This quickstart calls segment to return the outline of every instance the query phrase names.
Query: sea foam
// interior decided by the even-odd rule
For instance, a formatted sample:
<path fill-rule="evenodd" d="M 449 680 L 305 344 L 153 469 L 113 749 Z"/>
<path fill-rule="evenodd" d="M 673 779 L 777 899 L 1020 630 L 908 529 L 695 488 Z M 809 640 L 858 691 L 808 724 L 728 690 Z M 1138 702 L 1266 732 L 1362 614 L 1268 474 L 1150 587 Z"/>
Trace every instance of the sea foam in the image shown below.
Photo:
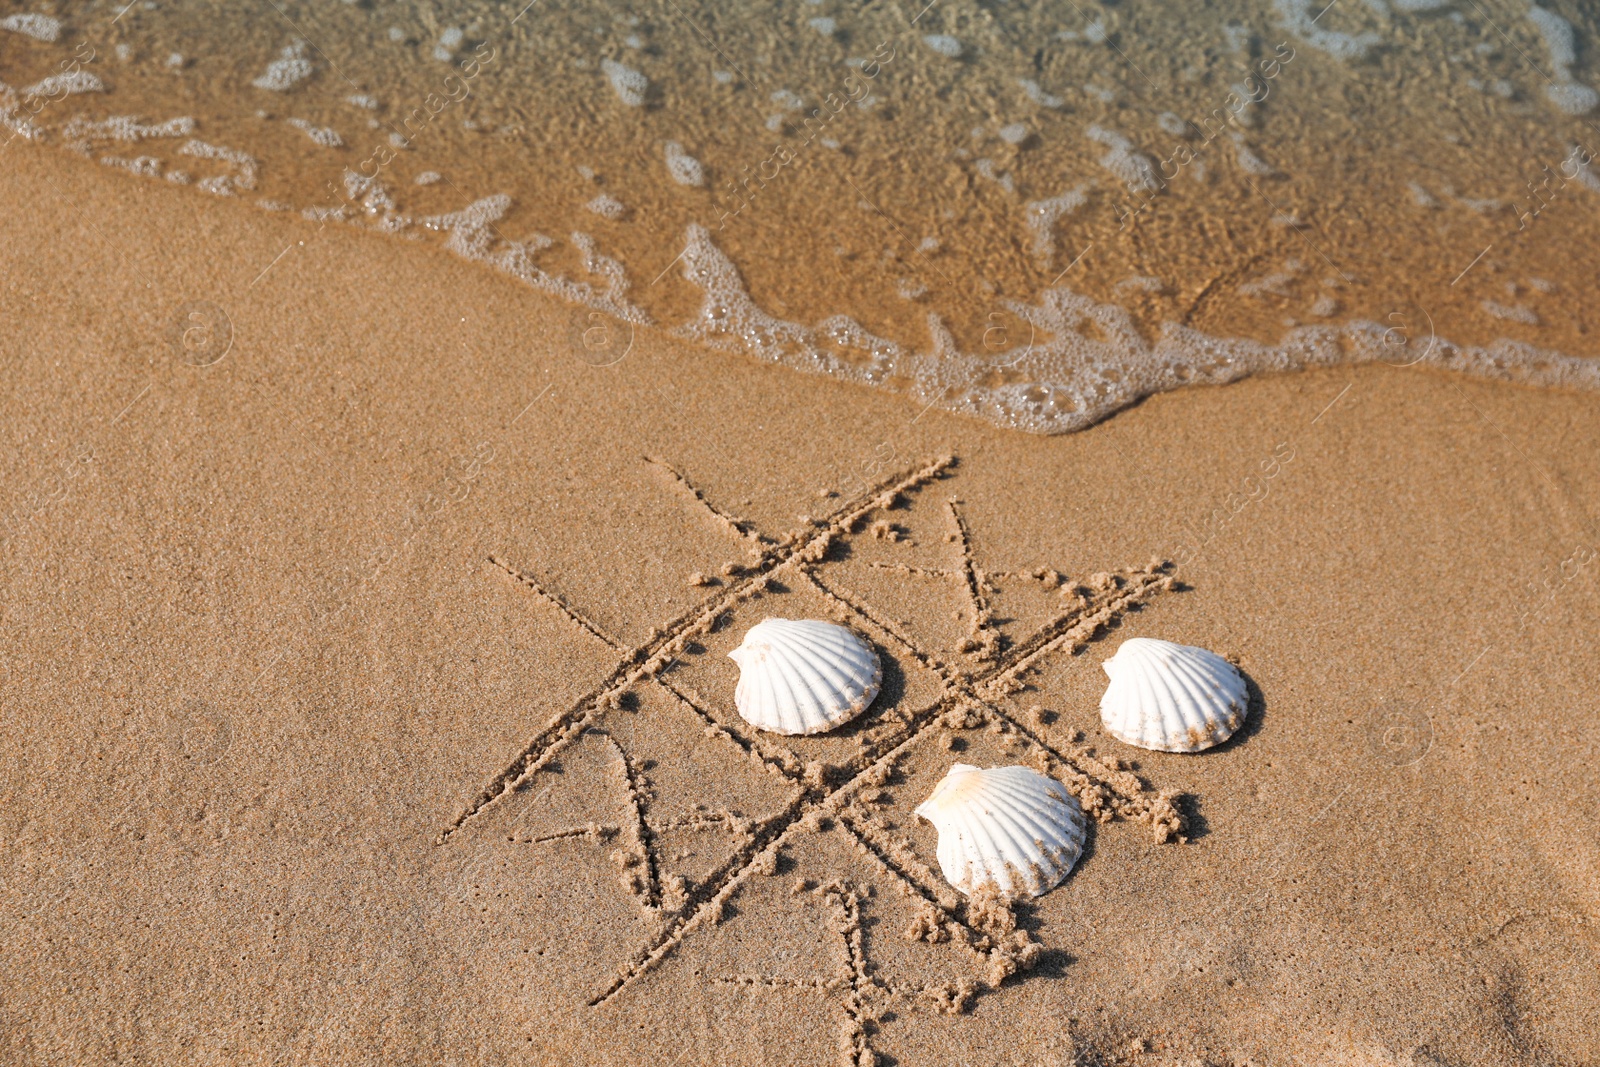
<path fill-rule="evenodd" d="M 601 69 L 621 102 L 628 106 L 639 107 L 645 103 L 650 81 L 640 72 L 608 58 L 601 61 Z"/>
<path fill-rule="evenodd" d="M 296 41 L 284 47 L 278 58 L 269 63 L 264 73 L 252 81 L 251 85 L 264 90 L 278 92 L 287 92 L 314 72 L 312 64 L 305 56 L 306 45 L 304 41 Z"/>
<path fill-rule="evenodd" d="M 1099 302 L 1061 286 L 1045 290 L 1033 303 L 1003 301 L 998 305 L 1033 326 L 1032 340 L 1006 353 L 964 353 L 936 314 L 929 315 L 930 349 L 913 353 L 838 316 L 809 327 L 771 315 L 751 299 L 734 264 L 712 242 L 709 230 L 690 226 L 682 259 L 684 277 L 703 291 L 700 313 L 677 332 L 715 346 L 739 348 L 763 361 L 865 383 L 902 379 L 917 402 L 971 415 L 1028 432 L 1057 433 L 1080 430 L 1149 395 L 1192 385 L 1225 384 L 1253 374 L 1395 359 L 1391 329 L 1369 321 L 1292 328 L 1275 344 L 1218 338 L 1177 322 L 1165 322 L 1152 342 L 1137 328 L 1127 308 Z M 1486 346 L 1463 346 L 1435 336 L 1424 343 L 1424 354 L 1404 361 L 1489 379 L 1600 390 L 1600 361 L 1575 358 L 1517 341 L 1501 340 Z M 1286 271 L 1263 286 L 1279 290 L 1297 274 Z"/>
<path fill-rule="evenodd" d="M 692 187 L 702 187 L 705 183 L 704 170 L 701 163 L 684 149 L 682 145 L 674 141 L 669 141 L 664 145 L 665 161 L 669 174 L 676 184 Z"/>
<path fill-rule="evenodd" d="M 0 20 L 0 28 L 27 36 L 43 42 L 54 42 L 59 39 L 62 26 L 60 21 L 52 17 L 35 13 L 22 13 L 7 16 Z"/>

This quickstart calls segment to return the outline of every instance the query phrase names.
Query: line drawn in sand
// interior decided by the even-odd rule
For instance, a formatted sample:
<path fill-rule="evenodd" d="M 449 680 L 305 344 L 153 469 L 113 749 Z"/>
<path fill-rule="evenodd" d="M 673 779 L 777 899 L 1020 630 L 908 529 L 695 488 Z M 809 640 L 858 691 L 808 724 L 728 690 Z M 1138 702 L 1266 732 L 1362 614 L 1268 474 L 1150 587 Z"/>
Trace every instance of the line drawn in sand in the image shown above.
<path fill-rule="evenodd" d="M 751 877 L 777 874 L 786 848 L 835 828 L 919 910 L 906 937 L 959 952 L 975 975 L 943 983 L 896 983 L 881 976 L 861 945 L 861 909 L 872 906 L 873 889 L 833 880 L 819 887 L 803 881 L 795 887 L 824 901 L 844 942 L 838 977 L 817 981 L 772 975 L 712 977 L 721 985 L 813 987 L 836 1001 L 844 1013 L 841 1059 L 852 1064 L 876 1062 L 869 1039 L 884 1003 L 955 1013 L 1036 963 L 1045 947 L 1018 925 L 1012 904 L 982 891 L 965 899 L 919 857 L 911 841 L 871 807 L 907 755 L 943 732 L 985 729 L 1026 752 L 1040 770 L 1061 781 L 1099 824 L 1119 819 L 1145 823 L 1157 841 L 1182 840 L 1185 822 L 1171 794 L 1153 791 L 1118 760 L 1097 758 L 1089 748 L 1047 740 L 1040 721 L 1018 711 L 1012 699 L 1052 657 L 1073 655 L 1156 595 L 1174 589 L 1173 565 L 1161 560 L 1072 584 L 1057 570 L 989 574 L 977 562 L 966 517 L 955 497 L 944 504 L 956 566 L 937 568 L 868 563 L 959 588 L 966 634 L 952 653 L 931 648 L 826 570 L 831 551 L 866 529 L 872 516 L 912 502 L 932 484 L 951 475 L 957 460 L 946 456 L 875 484 L 796 533 L 773 537 L 715 505 L 676 467 L 648 457 L 687 499 L 740 544 L 749 562 L 728 564 L 705 598 L 636 647 L 628 647 L 530 574 L 495 556 L 489 562 L 566 617 L 577 633 L 610 646 L 620 657 L 608 675 L 546 724 L 437 836 L 440 846 L 467 831 L 585 736 L 600 736 L 626 783 L 628 809 L 614 825 L 591 824 L 517 838 L 532 844 L 575 838 L 610 847 L 653 933 L 587 1001 L 592 1008 L 611 1002 L 698 932 L 716 926 Z M 842 765 L 827 765 L 713 708 L 678 677 L 681 656 L 704 650 L 696 640 L 717 631 L 746 602 L 769 593 L 810 593 L 879 645 L 938 678 L 939 695 L 912 708 L 880 696 L 855 739 L 859 749 Z M 653 687 L 709 737 L 757 764 L 788 791 L 783 809 L 756 819 L 711 809 L 712 796 L 675 820 L 655 817 L 648 769 L 602 724 Z M 995 577 L 1031 581 L 1061 593 L 1063 607 L 1030 633 L 1013 640 L 994 613 Z M 739 844 L 713 871 L 695 881 L 665 873 L 662 833 L 682 830 L 730 833 Z M 869 527 L 880 540 L 891 527 L 881 518 Z"/>

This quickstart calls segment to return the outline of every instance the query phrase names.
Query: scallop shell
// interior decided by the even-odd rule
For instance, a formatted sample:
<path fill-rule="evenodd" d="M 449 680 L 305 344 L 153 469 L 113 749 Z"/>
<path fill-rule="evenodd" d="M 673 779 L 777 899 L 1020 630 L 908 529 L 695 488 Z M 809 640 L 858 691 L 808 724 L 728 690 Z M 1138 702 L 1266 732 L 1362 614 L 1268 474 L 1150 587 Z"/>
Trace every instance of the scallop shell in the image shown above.
<path fill-rule="evenodd" d="M 955 888 L 969 895 L 983 884 L 994 884 L 1004 895 L 1042 895 L 1064 880 L 1082 851 L 1086 823 L 1079 804 L 1061 783 L 1025 766 L 1009 766 L 987 770 L 957 762 L 915 812 L 935 825 L 939 833 L 937 854 L 942 874 Z"/>
<path fill-rule="evenodd" d="M 858 716 L 878 694 L 883 669 L 876 653 L 866 641 L 847 627 L 822 620 L 792 620 L 768 618 L 750 629 L 740 646 L 728 654 L 741 666 L 735 699 L 741 717 L 760 729 L 784 735 L 813 734 L 830 730 Z"/>
<path fill-rule="evenodd" d="M 1126 743 L 1151 750 L 1170 752 L 1197 752 L 1228 739 L 1244 721 L 1248 707 L 1247 685 L 1237 668 L 1222 657 L 1206 649 L 1146 638 L 1127 639 L 1103 666 L 1111 681 L 1100 703 L 1103 724 L 1110 733 Z"/>

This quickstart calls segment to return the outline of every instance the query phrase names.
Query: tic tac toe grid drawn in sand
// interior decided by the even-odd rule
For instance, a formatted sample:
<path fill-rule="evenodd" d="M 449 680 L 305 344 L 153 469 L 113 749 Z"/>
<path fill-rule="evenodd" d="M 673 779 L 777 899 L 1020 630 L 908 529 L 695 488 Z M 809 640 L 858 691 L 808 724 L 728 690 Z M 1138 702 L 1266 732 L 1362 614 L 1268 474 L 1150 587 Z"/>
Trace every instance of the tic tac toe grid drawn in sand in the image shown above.
<path fill-rule="evenodd" d="M 1159 842 L 1181 837 L 1185 823 L 1169 794 L 1152 791 L 1117 759 L 1102 757 L 1046 728 L 1051 713 L 1020 706 L 1031 682 L 1070 659 L 1131 611 L 1175 584 L 1170 564 L 1160 561 L 1076 583 L 1055 571 L 989 572 L 980 563 L 960 500 L 929 501 L 957 466 L 948 456 L 874 485 L 799 532 L 775 538 L 718 506 L 674 467 L 649 459 L 676 491 L 726 532 L 746 557 L 714 577 L 692 576 L 707 598 L 634 649 L 625 647 L 531 574 L 496 556 L 493 565 L 573 623 L 577 640 L 603 642 L 619 654 L 613 671 L 547 724 L 438 836 L 444 845 L 521 802 L 561 753 L 584 748 L 611 765 L 618 818 L 510 835 L 531 847 L 575 839 L 608 849 L 651 933 L 586 1000 L 595 1007 L 623 996 L 643 976 L 717 927 L 730 911 L 801 904 L 813 908 L 835 956 L 831 970 L 820 974 L 720 973 L 709 980 L 752 990 L 814 989 L 841 1011 L 841 1056 L 850 1063 L 873 1062 L 870 1038 L 887 1007 L 957 1012 L 1036 962 L 1045 947 L 1018 926 L 1012 905 L 982 892 L 966 899 L 945 882 L 932 859 L 937 837 L 910 812 L 955 759 L 985 765 L 1028 763 L 1063 782 L 1094 820 L 1142 822 Z M 724 655 L 750 626 L 767 617 L 834 617 L 875 643 L 886 665 L 883 691 L 866 713 L 833 734 L 780 738 L 754 731 L 733 709 L 736 668 Z M 670 734 L 688 738 L 698 760 L 726 754 L 728 774 L 685 774 L 659 745 Z M 843 852 L 860 877 L 800 878 L 818 852 Z M 874 604 L 872 591 L 902 591 L 915 587 L 911 623 Z M 896 916 L 906 937 L 892 940 L 880 931 Z M 776 878 L 784 892 L 759 887 Z"/>

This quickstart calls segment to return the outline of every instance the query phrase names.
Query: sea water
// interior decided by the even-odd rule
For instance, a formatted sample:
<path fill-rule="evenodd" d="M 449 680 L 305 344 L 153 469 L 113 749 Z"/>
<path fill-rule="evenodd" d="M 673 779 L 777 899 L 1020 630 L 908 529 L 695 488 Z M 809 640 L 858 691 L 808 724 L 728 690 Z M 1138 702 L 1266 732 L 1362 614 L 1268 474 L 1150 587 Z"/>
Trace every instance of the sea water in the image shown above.
<path fill-rule="evenodd" d="M 0 2 L 0 140 L 72 151 L 127 174 L 306 218 L 308 225 L 357 227 L 428 242 L 593 311 L 805 371 L 828 374 L 1035 432 L 1073 431 L 1155 391 L 1301 367 L 1378 360 L 1551 385 L 1600 386 L 1596 347 L 1600 125 L 1595 10 L 1556 0 L 1162 0 L 891 3 L 520 0 L 511 4 L 277 0 L 244 10 L 175 0 L 73 3 Z"/>

